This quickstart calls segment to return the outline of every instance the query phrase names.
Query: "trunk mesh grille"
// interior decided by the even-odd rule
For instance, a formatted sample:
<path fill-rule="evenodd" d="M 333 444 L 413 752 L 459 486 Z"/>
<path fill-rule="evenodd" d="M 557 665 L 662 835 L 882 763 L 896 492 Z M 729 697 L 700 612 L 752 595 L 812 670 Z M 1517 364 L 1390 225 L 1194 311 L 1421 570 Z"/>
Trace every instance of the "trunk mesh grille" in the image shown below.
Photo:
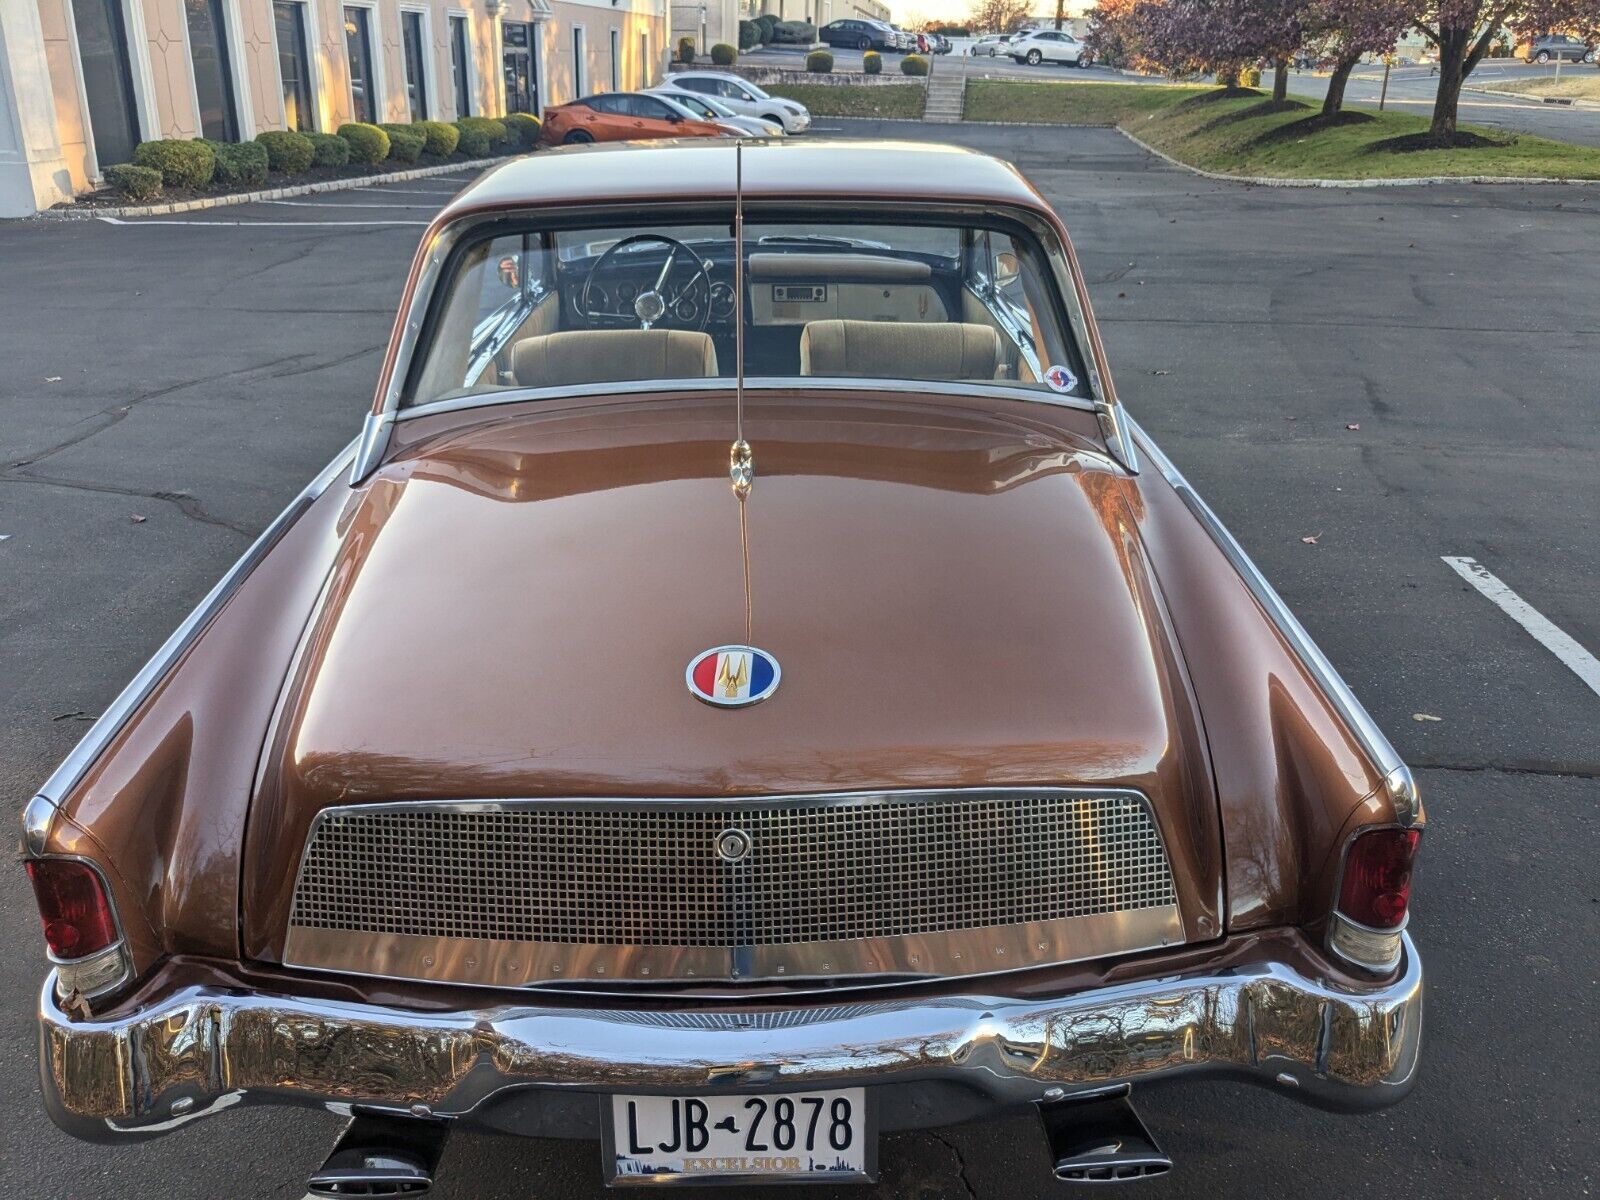
<path fill-rule="evenodd" d="M 978 792 L 698 804 L 530 802 L 431 803 L 342 808 L 325 813 L 310 834 L 294 898 L 290 924 L 304 928 L 432 937 L 567 944 L 696 947 L 760 946 L 916 935 L 1057 920 L 1176 905 L 1166 849 L 1145 800 L 1133 795 Z M 748 835 L 748 852 L 735 863 L 718 856 L 718 838 L 731 829 Z"/>

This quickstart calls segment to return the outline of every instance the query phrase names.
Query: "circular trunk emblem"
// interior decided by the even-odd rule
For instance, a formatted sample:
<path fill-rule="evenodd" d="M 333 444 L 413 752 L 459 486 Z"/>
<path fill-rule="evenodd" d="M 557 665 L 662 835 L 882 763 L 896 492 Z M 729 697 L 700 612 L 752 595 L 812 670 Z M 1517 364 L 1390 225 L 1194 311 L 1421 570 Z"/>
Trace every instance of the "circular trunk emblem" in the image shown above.
<path fill-rule="evenodd" d="M 771 695 L 778 685 L 781 672 L 776 659 L 766 652 L 750 646 L 726 645 L 704 651 L 690 662 L 686 672 L 686 681 L 690 691 L 698 699 L 715 706 L 738 707 L 755 704 Z"/>

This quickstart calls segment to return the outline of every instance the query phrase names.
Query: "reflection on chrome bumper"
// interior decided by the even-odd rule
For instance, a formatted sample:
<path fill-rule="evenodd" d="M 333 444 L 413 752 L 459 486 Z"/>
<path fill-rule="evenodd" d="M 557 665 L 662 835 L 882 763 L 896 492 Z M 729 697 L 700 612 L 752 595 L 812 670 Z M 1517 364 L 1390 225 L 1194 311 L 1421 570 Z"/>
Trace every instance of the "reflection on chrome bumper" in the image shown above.
<path fill-rule="evenodd" d="M 1137 1083 L 1190 1073 L 1228 1074 L 1282 1086 L 1289 1095 L 1323 1107 L 1360 1111 L 1397 1102 L 1409 1091 L 1416 1071 L 1422 1020 L 1422 967 L 1408 938 L 1400 977 L 1374 990 L 1338 991 L 1278 963 L 1123 985 L 1046 1000 L 959 996 L 776 1010 L 674 1012 L 537 1007 L 434 1013 L 202 988 L 186 989 L 122 1020 L 73 1021 L 55 1005 L 52 977 L 41 998 L 41 1064 L 46 1104 L 58 1126 L 90 1141 L 162 1133 L 240 1102 L 369 1107 L 462 1118 L 504 1089 L 552 1087 L 582 1091 L 739 1091 L 958 1082 L 987 1095 L 999 1107 L 1040 1099 L 1047 1089 L 1086 1090 L 1115 1080 Z"/>

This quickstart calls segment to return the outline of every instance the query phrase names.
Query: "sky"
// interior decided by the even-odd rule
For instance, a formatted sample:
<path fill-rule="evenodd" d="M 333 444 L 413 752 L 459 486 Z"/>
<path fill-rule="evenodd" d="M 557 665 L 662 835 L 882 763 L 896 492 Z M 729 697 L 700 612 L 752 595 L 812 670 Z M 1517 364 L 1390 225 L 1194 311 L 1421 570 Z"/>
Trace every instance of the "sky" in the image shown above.
<path fill-rule="evenodd" d="M 963 22 L 969 17 L 971 9 L 970 0 L 889 0 L 892 20 L 901 25 L 913 20 L 924 19 Z M 1064 11 L 1067 16 L 1081 15 L 1094 5 L 1080 0 L 1067 0 Z M 1054 18 L 1054 0 L 1038 0 L 1033 10 L 1035 16 Z"/>

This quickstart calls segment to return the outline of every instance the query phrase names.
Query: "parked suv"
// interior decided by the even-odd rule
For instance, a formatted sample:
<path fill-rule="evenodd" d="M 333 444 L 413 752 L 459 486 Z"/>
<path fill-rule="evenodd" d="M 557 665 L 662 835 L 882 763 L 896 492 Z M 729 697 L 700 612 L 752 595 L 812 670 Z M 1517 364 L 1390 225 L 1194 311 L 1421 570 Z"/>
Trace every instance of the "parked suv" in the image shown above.
<path fill-rule="evenodd" d="M 1570 62 L 1591 61 L 1593 52 L 1590 44 L 1578 38 L 1562 34 L 1551 34 L 1534 39 L 1529 46 L 1525 58 L 1527 62 L 1545 64 L 1557 59 Z"/>
<path fill-rule="evenodd" d="M 884 23 L 860 19 L 843 19 L 834 21 L 822 27 L 818 33 L 818 38 L 829 46 L 851 48 L 865 51 L 871 49 L 883 51 L 893 48 L 894 32 Z"/>
<path fill-rule="evenodd" d="M 1017 62 L 1038 65 L 1043 62 L 1057 62 L 1081 68 L 1087 68 L 1092 61 L 1092 53 L 1085 44 L 1070 34 L 1060 30 L 1032 30 L 1017 35 L 1001 49 Z"/>

